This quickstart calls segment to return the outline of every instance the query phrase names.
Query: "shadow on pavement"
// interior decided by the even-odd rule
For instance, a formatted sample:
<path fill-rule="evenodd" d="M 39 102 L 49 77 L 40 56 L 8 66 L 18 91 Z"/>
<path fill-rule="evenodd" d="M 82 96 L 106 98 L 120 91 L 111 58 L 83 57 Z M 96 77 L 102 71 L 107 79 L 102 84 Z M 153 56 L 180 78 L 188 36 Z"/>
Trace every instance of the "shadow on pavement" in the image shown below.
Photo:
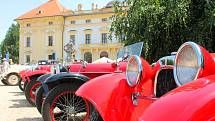
<path fill-rule="evenodd" d="M 16 119 L 16 121 L 43 121 L 43 119 L 41 118 L 19 118 L 21 119 Z"/>
<path fill-rule="evenodd" d="M 20 96 L 24 95 L 24 92 L 8 92 L 15 95 L 13 96 Z"/>
<path fill-rule="evenodd" d="M 0 87 L 7 86 L 9 85 L 0 84 Z"/>
<path fill-rule="evenodd" d="M 30 107 L 34 107 L 32 105 L 28 103 L 26 99 L 19 99 L 15 100 L 8 100 L 12 102 L 12 106 L 8 107 L 11 108 L 17 108 Z"/>

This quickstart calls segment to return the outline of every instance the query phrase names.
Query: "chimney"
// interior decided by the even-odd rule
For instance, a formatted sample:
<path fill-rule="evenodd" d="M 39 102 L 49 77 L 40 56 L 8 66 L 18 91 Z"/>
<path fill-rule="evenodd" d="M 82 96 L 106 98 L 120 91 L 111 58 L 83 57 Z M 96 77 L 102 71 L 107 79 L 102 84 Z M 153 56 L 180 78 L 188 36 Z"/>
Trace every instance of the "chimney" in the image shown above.
<path fill-rule="evenodd" d="M 81 11 L 82 9 L 82 4 L 78 4 L 78 11 Z"/>
<path fill-rule="evenodd" d="M 93 2 L 92 4 L 92 10 L 96 9 L 95 8 L 95 4 Z"/>

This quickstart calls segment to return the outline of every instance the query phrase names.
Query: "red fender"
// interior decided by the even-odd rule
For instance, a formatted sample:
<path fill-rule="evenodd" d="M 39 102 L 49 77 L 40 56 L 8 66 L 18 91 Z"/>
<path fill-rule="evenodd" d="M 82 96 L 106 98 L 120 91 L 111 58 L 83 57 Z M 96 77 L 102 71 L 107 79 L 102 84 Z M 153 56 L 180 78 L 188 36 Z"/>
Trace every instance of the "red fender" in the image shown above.
<path fill-rule="evenodd" d="M 89 81 L 80 87 L 76 92 L 77 95 L 82 97 L 91 102 L 98 111 L 102 117 L 104 121 L 116 121 L 137 120 L 137 115 L 140 115 L 142 111 L 142 108 L 147 107 L 150 103 L 151 105 L 151 100 L 143 101 L 138 103 L 142 106 L 138 107 L 133 105 L 131 98 L 132 93 L 134 92 L 135 88 L 133 88 L 129 87 L 126 81 L 126 78 L 124 73 L 117 73 L 115 74 L 109 74 L 102 76 L 96 78 Z M 146 86 L 152 86 L 151 80 L 146 82 L 145 83 Z M 146 88 L 145 92 L 151 92 L 152 90 L 147 91 L 147 89 Z"/>
<path fill-rule="evenodd" d="M 41 74 L 45 74 L 49 71 L 45 70 L 34 70 L 36 71 L 32 71 L 30 74 L 29 72 L 27 76 L 31 76 Z"/>
<path fill-rule="evenodd" d="M 106 115 L 107 111 L 108 113 L 112 107 L 110 106 L 110 102 L 113 102 L 113 97 L 117 96 L 111 94 L 117 94 L 112 92 L 115 90 L 118 90 L 120 84 L 121 88 L 122 87 L 127 85 L 121 85 L 120 82 L 123 83 L 126 81 L 125 78 L 125 74 L 120 73 L 118 74 L 109 74 L 102 76 L 99 77 L 90 81 L 89 81 L 82 86 L 76 91 L 76 95 L 80 96 L 86 99 L 92 103 L 99 112 L 103 119 L 107 120 L 112 118 L 113 116 L 114 115 L 107 117 Z"/>
<path fill-rule="evenodd" d="M 210 121 L 215 120 L 215 110 L 214 112 L 215 104 L 215 74 L 210 76 L 199 79 L 180 87 L 173 90 L 162 97 L 150 105 L 145 111 L 139 119 L 141 121 L 194 121 Z"/>
<path fill-rule="evenodd" d="M 26 81 L 30 82 L 28 81 L 30 81 L 30 77 L 36 75 L 41 75 L 49 73 L 47 70 L 34 70 L 36 71 L 32 71 L 26 74 L 25 77 L 26 78 L 28 79 Z"/>

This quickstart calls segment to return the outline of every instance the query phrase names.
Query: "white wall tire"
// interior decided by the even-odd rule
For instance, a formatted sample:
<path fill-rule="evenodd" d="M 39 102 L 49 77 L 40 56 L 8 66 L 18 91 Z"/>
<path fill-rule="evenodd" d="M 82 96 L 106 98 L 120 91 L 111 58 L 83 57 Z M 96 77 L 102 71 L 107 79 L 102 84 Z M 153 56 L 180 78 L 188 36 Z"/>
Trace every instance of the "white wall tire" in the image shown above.
<path fill-rule="evenodd" d="M 11 73 L 7 75 L 6 79 L 6 83 L 11 86 L 17 86 L 19 84 L 20 76 L 16 73 Z"/>

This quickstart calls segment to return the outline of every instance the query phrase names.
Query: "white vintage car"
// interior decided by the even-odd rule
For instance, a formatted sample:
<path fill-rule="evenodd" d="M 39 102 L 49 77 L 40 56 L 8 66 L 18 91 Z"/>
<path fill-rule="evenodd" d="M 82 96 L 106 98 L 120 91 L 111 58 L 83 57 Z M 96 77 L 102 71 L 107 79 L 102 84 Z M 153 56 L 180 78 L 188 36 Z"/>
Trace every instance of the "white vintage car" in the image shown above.
<path fill-rule="evenodd" d="M 21 65 L 11 65 L 5 70 L 1 68 L 0 80 L 1 80 L 3 84 L 13 86 L 18 85 L 20 78 L 19 73 L 20 71 L 28 69 L 32 67 L 33 66 Z"/>

